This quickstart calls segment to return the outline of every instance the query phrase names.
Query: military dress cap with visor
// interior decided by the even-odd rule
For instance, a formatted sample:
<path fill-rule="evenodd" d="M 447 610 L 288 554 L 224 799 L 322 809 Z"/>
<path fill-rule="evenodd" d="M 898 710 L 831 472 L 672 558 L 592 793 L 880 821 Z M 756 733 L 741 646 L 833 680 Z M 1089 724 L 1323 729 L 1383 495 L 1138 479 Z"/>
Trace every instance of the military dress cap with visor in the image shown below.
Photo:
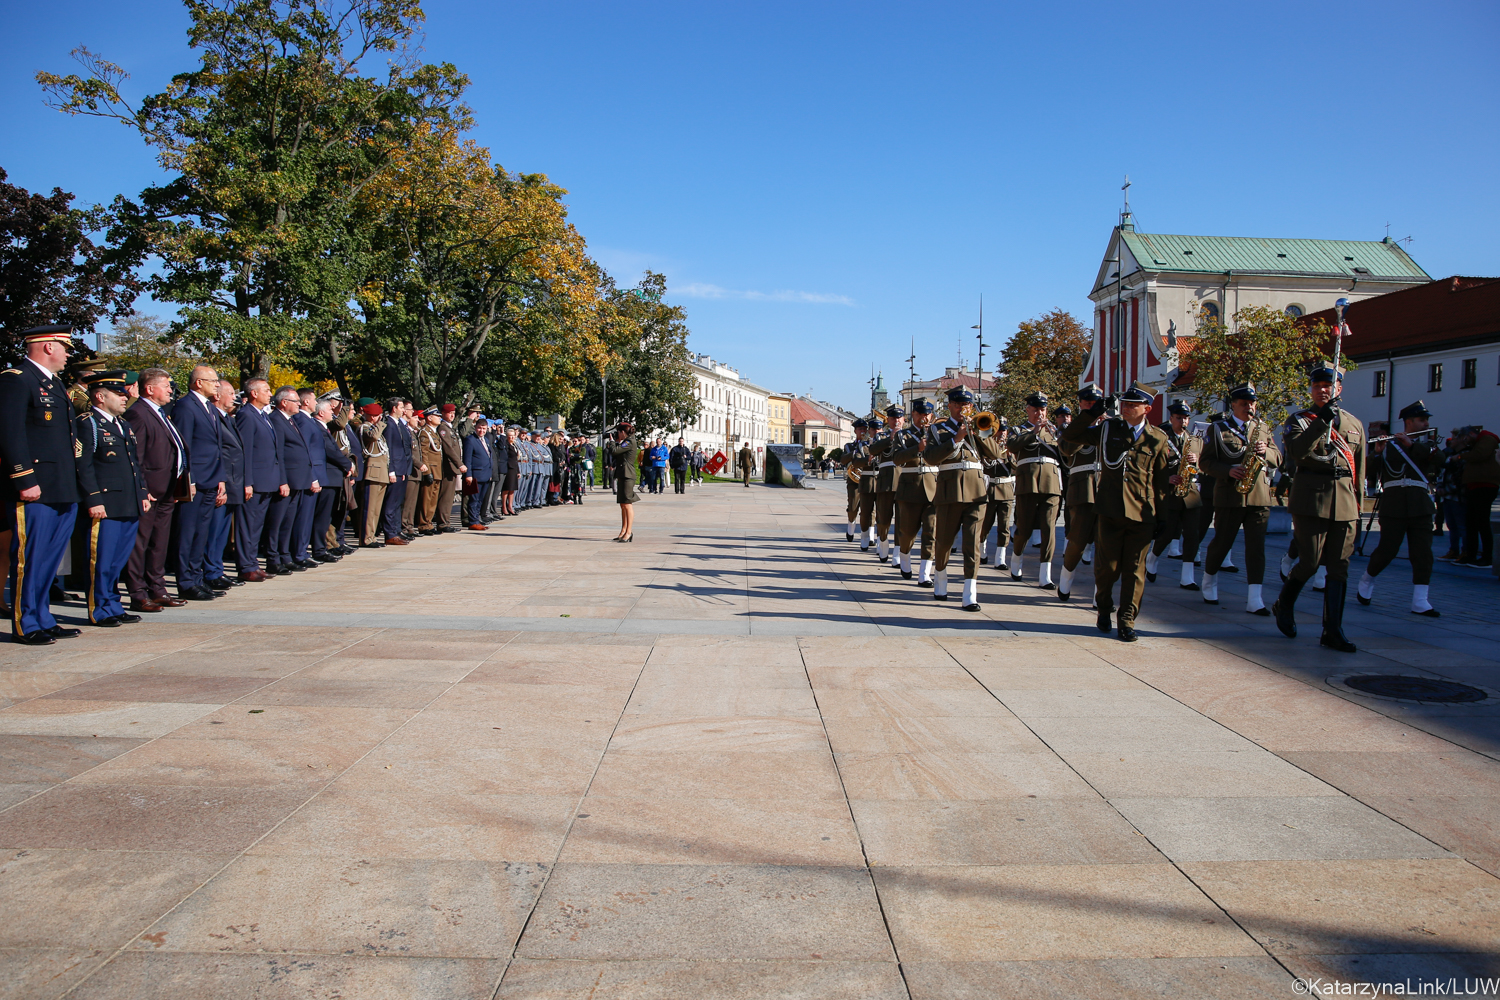
<path fill-rule="evenodd" d="M 854 421 L 852 426 L 856 430 L 861 430 L 869 428 L 869 424 L 864 418 L 859 418 Z"/>
<path fill-rule="evenodd" d="M 1341 380 L 1341 376 L 1335 369 L 1332 363 L 1325 360 L 1310 368 L 1308 372 L 1308 379 L 1310 383 L 1323 382 L 1333 383 Z"/>
<path fill-rule="evenodd" d="M 1402 409 L 1399 413 L 1399 418 L 1404 419 L 1430 418 L 1433 413 L 1426 407 L 1423 401 L 1419 400 Z"/>
<path fill-rule="evenodd" d="M 1133 403 L 1148 404 L 1153 403 L 1156 397 L 1154 393 L 1137 381 L 1127 390 L 1116 397 L 1120 403 Z"/>
<path fill-rule="evenodd" d="M 1077 399 L 1081 402 L 1094 403 L 1104 399 L 1104 393 L 1096 384 L 1091 382 L 1084 385 L 1077 392 Z"/>
<path fill-rule="evenodd" d="M 907 415 L 905 411 L 900 405 L 892 404 L 886 408 L 885 413 L 887 417 L 893 419 L 903 418 Z"/>
<path fill-rule="evenodd" d="M 935 410 L 935 406 L 933 402 L 925 397 L 919 397 L 912 402 L 912 410 L 913 414 L 921 413 L 924 414 L 932 414 Z"/>
<path fill-rule="evenodd" d="M 1025 397 L 1024 404 L 1037 408 L 1046 408 L 1049 404 L 1048 397 L 1043 392 L 1033 392 Z"/>
<path fill-rule="evenodd" d="M 1167 409 L 1169 414 L 1187 417 L 1191 416 L 1192 410 L 1188 405 L 1179 400 L 1170 404 Z"/>
<path fill-rule="evenodd" d="M 108 370 L 89 373 L 82 378 L 82 383 L 90 390 L 101 387 L 110 389 L 122 395 L 127 394 L 127 386 L 126 377 L 128 373 L 124 370 Z"/>
<path fill-rule="evenodd" d="M 1235 387 L 1229 392 L 1229 400 L 1254 401 L 1258 400 L 1257 392 L 1253 383 L 1246 383 Z"/>
<path fill-rule="evenodd" d="M 884 422 L 879 416 L 873 416 L 867 419 L 867 427 L 873 429 L 878 430 L 884 428 Z"/>
<path fill-rule="evenodd" d="M 22 338 L 26 344 L 56 342 L 71 344 L 72 340 L 72 326 L 65 324 L 53 324 L 31 328 L 22 332 Z"/>
<path fill-rule="evenodd" d="M 1055 416 L 1071 416 L 1073 411 L 1070 407 L 1064 404 L 1052 410 Z"/>
<path fill-rule="evenodd" d="M 947 391 L 947 399 L 949 403 L 955 403 L 967 404 L 975 402 L 975 396 L 967 387 L 960 385 L 952 388 Z"/>

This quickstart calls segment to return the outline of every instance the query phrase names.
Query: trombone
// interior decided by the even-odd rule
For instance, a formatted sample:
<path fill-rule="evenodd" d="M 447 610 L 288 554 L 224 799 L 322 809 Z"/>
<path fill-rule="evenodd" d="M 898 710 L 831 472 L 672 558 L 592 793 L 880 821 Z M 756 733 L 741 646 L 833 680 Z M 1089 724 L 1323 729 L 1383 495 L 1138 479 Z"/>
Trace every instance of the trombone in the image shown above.
<path fill-rule="evenodd" d="M 972 417 L 972 426 L 977 437 L 981 439 L 987 439 L 1006 430 L 1004 423 L 993 413 L 989 411 L 983 411 Z"/>

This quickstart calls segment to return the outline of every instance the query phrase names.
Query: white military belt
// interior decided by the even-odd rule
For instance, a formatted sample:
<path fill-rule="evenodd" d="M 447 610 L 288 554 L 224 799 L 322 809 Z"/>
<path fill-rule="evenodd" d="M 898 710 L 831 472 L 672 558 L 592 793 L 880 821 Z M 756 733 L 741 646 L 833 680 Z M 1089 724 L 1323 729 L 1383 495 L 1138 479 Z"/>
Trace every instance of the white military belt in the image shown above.
<path fill-rule="evenodd" d="M 860 473 L 861 476 L 878 476 L 878 469 L 875 470 L 861 470 Z"/>
<path fill-rule="evenodd" d="M 1098 471 L 1100 467 L 1098 463 L 1090 463 L 1090 464 L 1074 466 L 1070 467 L 1069 472 L 1074 473 L 1089 472 Z"/>
<path fill-rule="evenodd" d="M 883 469 L 889 467 L 894 467 L 896 463 L 893 461 L 888 461 L 880 463 L 879 468 Z"/>
<path fill-rule="evenodd" d="M 982 470 L 982 463 L 969 461 L 942 464 L 937 467 L 937 471 L 970 470 Z"/>
<path fill-rule="evenodd" d="M 1016 481 L 1014 476 L 1006 477 L 988 477 L 988 484 L 992 486 L 1012 484 Z"/>
<path fill-rule="evenodd" d="M 931 473 L 934 474 L 940 471 L 940 467 L 932 466 L 919 465 L 915 467 L 919 474 Z"/>
<path fill-rule="evenodd" d="M 1393 480 L 1382 483 L 1382 489 L 1390 489 L 1396 487 L 1413 487 L 1422 489 L 1425 491 L 1429 488 L 1429 484 L 1423 481 L 1403 478 L 1404 479 Z"/>
<path fill-rule="evenodd" d="M 1043 463 L 1055 465 L 1059 465 L 1057 460 L 1048 456 L 1033 456 L 1020 459 L 1016 464 L 1018 466 L 1036 463 Z"/>

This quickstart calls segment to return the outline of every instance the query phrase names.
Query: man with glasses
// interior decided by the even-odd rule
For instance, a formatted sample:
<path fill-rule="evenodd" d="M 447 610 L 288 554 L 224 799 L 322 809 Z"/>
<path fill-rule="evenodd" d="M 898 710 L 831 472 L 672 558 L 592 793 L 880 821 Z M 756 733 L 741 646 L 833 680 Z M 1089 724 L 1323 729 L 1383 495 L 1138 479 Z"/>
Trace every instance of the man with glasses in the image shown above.
<path fill-rule="evenodd" d="M 223 462 L 222 428 L 215 409 L 219 380 L 214 368 L 197 366 L 191 372 L 188 392 L 172 408 L 172 422 L 187 454 L 189 478 L 196 489 L 195 495 L 178 508 L 178 565 L 177 574 L 179 598 L 192 601 L 211 601 L 218 595 L 204 583 L 205 556 L 215 509 L 225 505 L 227 498 Z"/>

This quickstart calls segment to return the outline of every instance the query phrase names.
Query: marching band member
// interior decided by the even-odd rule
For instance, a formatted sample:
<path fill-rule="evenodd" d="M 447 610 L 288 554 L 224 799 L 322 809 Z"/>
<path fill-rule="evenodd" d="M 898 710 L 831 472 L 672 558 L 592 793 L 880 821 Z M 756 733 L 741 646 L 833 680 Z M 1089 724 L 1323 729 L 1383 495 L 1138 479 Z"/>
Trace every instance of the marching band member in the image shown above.
<path fill-rule="evenodd" d="M 1296 637 L 1295 601 L 1320 564 L 1327 567 L 1320 645 L 1344 652 L 1356 652 L 1356 646 L 1343 634 L 1342 627 L 1349 564 L 1361 509 L 1366 452 L 1364 427 L 1355 417 L 1339 408 L 1336 391 L 1340 378 L 1332 363 L 1325 362 L 1309 371 L 1311 406 L 1294 414 L 1287 422 L 1289 457 L 1296 467 L 1289 503 L 1299 558 L 1272 609 L 1279 629 L 1289 637 Z"/>
<path fill-rule="evenodd" d="M 1040 530 L 1041 543 L 1038 583 L 1046 589 L 1051 583 L 1051 563 L 1055 548 L 1055 528 L 1062 486 L 1057 436 L 1054 428 L 1047 418 L 1048 399 L 1042 392 L 1035 392 L 1025 398 L 1027 421 L 1008 435 L 1007 450 L 1014 456 L 1016 508 L 1015 522 L 1011 540 L 1012 550 L 1010 568 L 1012 581 L 1023 577 L 1023 552 L 1033 530 Z"/>
<path fill-rule="evenodd" d="M 1002 569 L 1007 567 L 1006 557 L 1010 542 L 1010 524 L 1015 494 L 1015 477 L 1006 443 L 1009 431 L 1003 418 L 997 418 L 997 424 L 988 438 L 976 432 L 976 443 L 979 449 L 988 486 L 988 493 L 981 533 L 989 548 L 986 554 L 995 568 Z M 990 538 L 992 527 L 995 533 L 994 540 Z"/>
<path fill-rule="evenodd" d="M 1134 623 L 1145 586 L 1145 556 L 1152 543 L 1157 516 L 1169 485 L 1171 451 L 1164 433 L 1146 420 L 1154 395 L 1138 383 L 1118 398 L 1121 416 L 1105 418 L 1096 428 L 1093 424 L 1106 414 L 1104 400 L 1097 401 L 1063 433 L 1063 442 L 1076 445 L 1091 437 L 1098 443 L 1101 471 L 1095 502 L 1098 519 L 1095 566 L 1097 625 L 1102 633 L 1110 633 L 1114 582 L 1119 578 L 1118 639 L 1129 643 L 1137 640 Z"/>
<path fill-rule="evenodd" d="M 847 461 L 846 475 L 847 497 L 847 519 L 846 540 L 852 542 L 859 525 L 860 491 L 861 473 L 865 466 L 865 437 L 868 425 L 862 417 L 852 422 L 856 437 L 844 450 Z"/>
<path fill-rule="evenodd" d="M 919 530 L 922 536 L 918 580 L 918 587 L 933 587 L 934 539 L 936 532 L 936 513 L 933 501 L 936 495 L 937 467 L 925 457 L 935 406 L 928 398 L 920 397 L 912 402 L 912 429 L 899 433 L 890 456 L 903 469 L 896 479 L 896 498 L 897 508 L 895 542 L 899 555 L 899 567 L 903 578 L 911 579 L 911 549 Z"/>
<path fill-rule="evenodd" d="M 1273 430 L 1256 416 L 1257 396 L 1254 385 L 1246 383 L 1230 391 L 1230 410 L 1222 421 L 1211 424 L 1201 453 L 1202 470 L 1215 479 L 1213 498 L 1215 534 L 1205 558 L 1202 594 L 1205 603 L 1218 604 L 1217 575 L 1242 525 L 1244 529 L 1248 586 L 1246 612 L 1267 617 L 1269 613 L 1261 599 L 1265 564 L 1265 539 L 1272 502 L 1270 471 L 1282 465 L 1282 455 L 1275 443 Z"/>
<path fill-rule="evenodd" d="M 1059 448 L 1066 462 L 1064 476 L 1066 543 L 1057 591 L 1060 601 L 1069 599 L 1075 572 L 1088 546 L 1094 543 L 1096 531 L 1095 499 L 1100 466 L 1097 451 L 1097 437 L 1091 435 L 1080 440 L 1063 442 Z M 1089 407 L 1105 398 L 1096 384 L 1090 383 L 1078 390 L 1077 397 L 1080 404 L 1079 423 L 1092 424 L 1105 416 L 1105 410 L 1090 411 Z M 1067 426 L 1058 433 L 1066 435 Z"/>
<path fill-rule="evenodd" d="M 1164 502 L 1166 517 L 1165 529 L 1155 541 L 1152 552 L 1147 555 L 1147 579 L 1154 582 L 1157 574 L 1158 560 L 1173 540 L 1180 538 L 1182 562 L 1180 585 L 1182 589 L 1199 590 L 1194 574 L 1194 566 L 1201 541 L 1202 500 L 1195 475 L 1186 474 L 1185 468 L 1190 462 L 1200 468 L 1203 439 L 1187 433 L 1191 409 L 1184 403 L 1178 400 L 1168 407 L 1169 419 L 1160 428 L 1166 436 L 1172 452 L 1170 463 L 1173 490 L 1166 495 Z"/>
<path fill-rule="evenodd" d="M 942 429 L 934 427 L 925 459 L 938 467 L 935 499 L 936 517 L 934 599 L 947 600 L 947 567 L 955 538 L 962 532 L 963 567 L 962 609 L 966 611 L 978 612 L 977 577 L 982 545 L 981 527 L 988 487 L 979 453 L 966 412 L 975 396 L 960 384 L 947 392 L 949 417 Z"/>
<path fill-rule="evenodd" d="M 879 471 L 878 464 L 878 453 L 874 451 L 875 443 L 885 423 L 880 417 L 873 414 L 866 418 L 866 438 L 862 454 L 865 460 L 859 474 L 859 523 L 861 531 L 860 551 L 868 551 L 873 544 L 875 536 L 874 523 L 874 513 Z"/>
<path fill-rule="evenodd" d="M 872 463 L 876 464 L 875 536 L 879 561 L 886 562 L 889 557 L 887 538 L 895 512 L 896 486 L 899 469 L 890 453 L 897 435 L 901 429 L 906 413 L 900 405 L 891 404 L 885 411 L 889 425 L 888 429 L 871 443 L 869 450 Z"/>
<path fill-rule="evenodd" d="M 1374 580 L 1390 564 L 1406 540 L 1412 569 L 1413 591 L 1410 613 L 1431 617 L 1441 617 L 1427 599 L 1433 564 L 1432 541 L 1435 509 L 1429 481 L 1442 461 L 1440 452 L 1427 439 L 1414 437 L 1428 430 L 1431 413 L 1420 400 L 1400 410 L 1404 429 L 1386 441 L 1372 441 L 1370 445 L 1370 475 L 1380 483 L 1378 514 L 1381 538 L 1356 589 L 1358 603 L 1369 606 L 1374 595 Z"/>

